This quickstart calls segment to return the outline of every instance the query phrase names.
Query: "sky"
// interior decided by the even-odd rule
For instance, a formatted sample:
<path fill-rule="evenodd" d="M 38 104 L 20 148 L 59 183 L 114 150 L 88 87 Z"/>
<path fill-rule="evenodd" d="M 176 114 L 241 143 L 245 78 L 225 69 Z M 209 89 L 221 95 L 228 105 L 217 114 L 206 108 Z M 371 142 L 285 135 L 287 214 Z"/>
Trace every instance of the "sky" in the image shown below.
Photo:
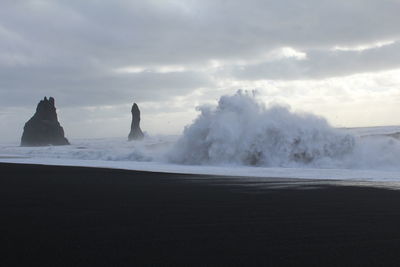
<path fill-rule="evenodd" d="M 129 135 L 131 117 L 130 110 L 133 102 L 138 103 L 142 113 L 142 129 L 150 135 L 165 134 L 178 134 L 198 115 L 197 106 L 216 103 L 221 95 L 236 93 L 237 89 L 257 90 L 259 96 L 267 105 L 280 104 L 291 107 L 292 111 L 309 112 L 325 117 L 334 127 L 400 125 L 400 15 L 400 0 L 246 0 L 140 0 L 103 0 L 2 0 L 0 12 L 0 140 L 19 141 L 24 124 L 34 113 L 37 103 L 45 96 L 53 96 L 56 100 L 58 116 L 68 138 L 105 137 L 119 137 Z"/>

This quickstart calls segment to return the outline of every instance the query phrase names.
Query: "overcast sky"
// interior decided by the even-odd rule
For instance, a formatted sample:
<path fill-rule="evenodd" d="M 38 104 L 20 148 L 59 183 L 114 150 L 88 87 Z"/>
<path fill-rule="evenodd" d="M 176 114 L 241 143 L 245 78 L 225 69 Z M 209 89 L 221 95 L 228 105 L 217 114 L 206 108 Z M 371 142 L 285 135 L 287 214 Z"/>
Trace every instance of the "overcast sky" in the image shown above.
<path fill-rule="evenodd" d="M 177 134 L 197 115 L 195 107 L 201 104 L 216 102 L 220 95 L 233 93 L 239 89 L 257 89 L 266 103 L 282 103 L 297 111 L 309 111 L 325 117 L 335 126 L 400 125 L 400 0 L 237 0 L 148 0 L 144 1 L 124 0 L 103 1 L 99 0 L 1 0 L 0 16 L 0 140 L 19 141 L 24 124 L 33 114 L 39 100 L 45 96 L 55 96 L 59 118 L 68 138 L 114 136 L 128 136 L 130 124 L 130 109 L 133 102 L 137 102 L 142 111 L 142 128 L 150 134 Z"/>

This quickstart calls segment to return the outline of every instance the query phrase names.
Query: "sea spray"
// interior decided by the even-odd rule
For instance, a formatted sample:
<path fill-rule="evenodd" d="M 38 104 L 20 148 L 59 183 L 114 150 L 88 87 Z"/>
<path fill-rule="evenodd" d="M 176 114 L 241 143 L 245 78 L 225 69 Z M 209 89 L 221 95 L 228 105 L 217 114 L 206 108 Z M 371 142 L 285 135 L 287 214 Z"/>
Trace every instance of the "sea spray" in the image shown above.
<path fill-rule="evenodd" d="M 259 101 L 254 93 L 240 90 L 234 95 L 221 97 L 216 107 L 208 106 L 199 107 L 200 114 L 194 122 L 185 128 L 183 135 L 177 142 L 173 149 L 168 154 L 168 158 L 171 162 L 183 164 L 209 164 L 213 165 L 226 164 L 237 164 L 242 165 L 296 167 L 307 165 L 315 167 L 330 161 L 343 159 L 347 155 L 352 153 L 356 144 L 354 136 L 330 126 L 325 119 L 308 113 L 293 113 L 289 108 L 281 106 L 267 107 Z"/>

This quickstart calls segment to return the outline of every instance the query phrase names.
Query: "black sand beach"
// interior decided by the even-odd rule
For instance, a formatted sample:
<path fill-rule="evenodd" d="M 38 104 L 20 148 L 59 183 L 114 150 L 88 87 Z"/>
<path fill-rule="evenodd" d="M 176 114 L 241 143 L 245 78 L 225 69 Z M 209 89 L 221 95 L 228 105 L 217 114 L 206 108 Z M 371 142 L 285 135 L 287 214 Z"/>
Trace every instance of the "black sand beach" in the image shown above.
<path fill-rule="evenodd" d="M 168 174 L 89 168 L 0 164 L 0 182 L 1 242 L 0 265 L 5 266 L 78 266 L 196 265 L 260 265 L 281 266 L 285 265 L 332 266 L 398 266 L 400 259 L 400 191 L 320 182 L 288 180 L 283 182 L 271 179 L 259 181 L 221 177 Z"/>

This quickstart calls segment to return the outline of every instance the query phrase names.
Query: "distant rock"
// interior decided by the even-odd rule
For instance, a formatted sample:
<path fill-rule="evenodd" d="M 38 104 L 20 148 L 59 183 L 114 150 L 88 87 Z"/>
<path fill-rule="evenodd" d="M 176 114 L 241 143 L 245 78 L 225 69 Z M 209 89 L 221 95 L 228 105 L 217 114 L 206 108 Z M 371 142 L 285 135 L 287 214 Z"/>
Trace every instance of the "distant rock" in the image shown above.
<path fill-rule="evenodd" d="M 24 127 L 24 131 L 21 140 L 21 146 L 36 146 L 59 145 L 69 145 L 69 141 L 65 138 L 63 129 L 58 121 L 55 105 L 55 101 L 53 97 L 48 98 L 46 97 L 38 103 L 35 115 L 26 123 Z"/>
<path fill-rule="evenodd" d="M 143 138 L 145 136 L 140 128 L 140 111 L 138 105 L 135 103 L 134 103 L 131 110 L 132 116 L 131 130 L 129 134 L 128 139 L 129 141 L 134 140 L 139 140 Z"/>

